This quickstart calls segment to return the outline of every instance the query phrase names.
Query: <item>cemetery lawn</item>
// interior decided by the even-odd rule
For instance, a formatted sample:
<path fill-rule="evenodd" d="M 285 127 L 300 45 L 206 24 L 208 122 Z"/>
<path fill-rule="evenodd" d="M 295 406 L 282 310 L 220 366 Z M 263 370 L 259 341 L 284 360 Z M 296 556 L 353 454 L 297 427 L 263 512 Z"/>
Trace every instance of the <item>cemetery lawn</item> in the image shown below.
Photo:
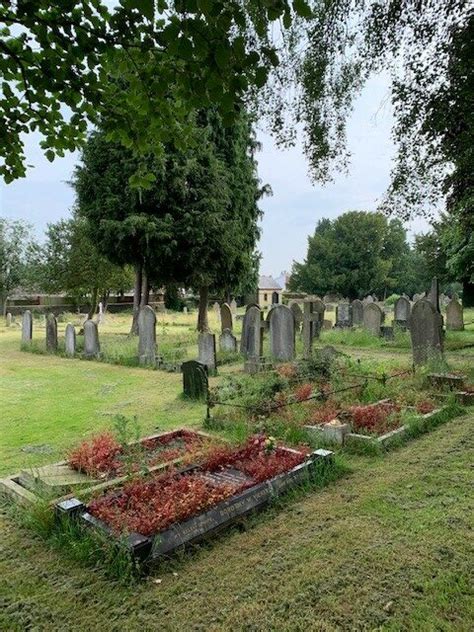
<path fill-rule="evenodd" d="M 0 571 L 3 609 L 0 614 L 0 630 L 21 631 L 28 629 L 53 630 L 273 630 L 438 630 L 469 631 L 474 625 L 469 579 L 472 562 L 470 542 L 469 469 L 472 458 L 472 412 L 445 425 L 381 459 L 353 458 L 350 462 L 352 473 L 325 489 L 291 499 L 248 521 L 244 530 L 227 532 L 213 541 L 153 571 L 151 578 L 126 586 L 107 580 L 101 571 L 69 559 L 24 528 L 18 527 L 6 511 L 0 515 L 1 542 Z"/>

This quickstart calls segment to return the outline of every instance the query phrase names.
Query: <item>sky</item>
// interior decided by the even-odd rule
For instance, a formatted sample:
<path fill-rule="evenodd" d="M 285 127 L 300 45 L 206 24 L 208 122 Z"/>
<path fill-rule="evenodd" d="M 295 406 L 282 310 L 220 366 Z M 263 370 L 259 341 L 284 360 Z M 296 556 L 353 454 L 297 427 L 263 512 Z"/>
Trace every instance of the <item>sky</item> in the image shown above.
<path fill-rule="evenodd" d="M 348 142 L 352 157 L 349 175 L 340 175 L 327 186 L 313 185 L 308 176 L 307 162 L 303 154 L 301 142 L 289 150 L 282 150 L 276 147 L 270 135 L 263 130 L 259 130 L 258 137 L 264 147 L 257 157 L 261 181 L 272 186 L 273 196 L 262 199 L 261 207 L 264 212 L 259 250 L 262 254 L 260 273 L 277 276 L 284 270 L 290 271 L 293 260 L 300 261 L 305 258 L 308 235 L 313 233 L 316 223 L 323 217 L 333 218 L 349 210 L 361 210 L 374 211 L 388 184 L 392 158 L 394 150 L 390 137 L 392 114 L 389 102 L 388 80 L 383 75 L 371 79 L 355 104 L 348 126 Z M 27 163 L 34 166 L 27 173 L 27 177 L 8 185 L 0 183 L 0 216 L 12 219 L 24 219 L 32 224 L 38 237 L 42 236 L 47 224 L 69 216 L 74 200 L 73 191 L 67 183 L 78 160 L 78 153 L 70 154 L 49 164 L 39 148 L 39 137 L 33 134 L 27 137 L 26 153 Z M 406 225 L 410 234 L 427 230 L 428 224 L 421 219 Z"/>

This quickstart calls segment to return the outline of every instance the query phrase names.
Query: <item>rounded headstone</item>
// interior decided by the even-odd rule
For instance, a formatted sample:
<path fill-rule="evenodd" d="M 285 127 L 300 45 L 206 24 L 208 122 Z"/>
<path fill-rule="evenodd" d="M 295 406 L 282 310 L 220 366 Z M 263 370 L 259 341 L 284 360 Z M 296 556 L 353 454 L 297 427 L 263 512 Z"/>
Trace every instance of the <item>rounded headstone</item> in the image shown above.
<path fill-rule="evenodd" d="M 463 308 L 460 302 L 454 298 L 447 304 L 446 310 L 446 330 L 460 331 L 464 330 Z"/>
<path fill-rule="evenodd" d="M 12 322 L 12 314 L 9 312 L 7 312 L 5 318 L 5 325 L 6 327 L 10 327 Z"/>
<path fill-rule="evenodd" d="M 261 332 L 261 311 L 259 307 L 255 305 L 250 305 L 247 309 L 244 318 L 242 328 L 241 346 L 240 349 L 242 355 L 246 358 L 259 358 L 262 354 L 261 343 L 262 339 Z"/>
<path fill-rule="evenodd" d="M 221 330 L 222 332 L 227 329 L 231 331 L 233 330 L 233 319 L 231 310 L 230 306 L 226 303 L 221 305 L 220 310 Z"/>
<path fill-rule="evenodd" d="M 287 361 L 292 360 L 295 356 L 295 325 L 293 313 L 286 305 L 274 305 L 268 316 L 269 322 L 270 353 L 273 358 L 278 361 Z"/>
<path fill-rule="evenodd" d="M 364 306 L 363 319 L 363 324 L 365 328 L 376 336 L 380 336 L 384 315 L 382 309 L 375 303 L 369 303 Z"/>
<path fill-rule="evenodd" d="M 65 354 L 70 357 L 74 357 L 76 350 L 76 334 L 74 326 L 70 323 L 67 323 L 65 330 Z"/>
<path fill-rule="evenodd" d="M 230 329 L 226 329 L 219 335 L 219 347 L 220 351 L 227 352 L 237 352 L 237 339 L 232 333 Z"/>
<path fill-rule="evenodd" d="M 400 323 L 407 322 L 409 319 L 411 311 L 411 304 L 409 300 L 403 296 L 401 296 L 396 300 L 394 307 L 394 320 Z"/>
<path fill-rule="evenodd" d="M 412 309 L 409 324 L 412 344 L 413 360 L 415 364 L 424 364 L 430 360 L 442 356 L 443 348 L 443 320 L 441 315 L 435 308 L 431 301 L 423 297 L 415 303 Z"/>
<path fill-rule="evenodd" d="M 207 332 L 198 334 L 198 361 L 207 366 L 208 372 L 211 375 L 215 374 L 217 369 L 216 348 L 215 335 Z"/>
<path fill-rule="evenodd" d="M 25 310 L 22 316 L 22 331 L 21 340 L 22 344 L 27 344 L 31 343 L 32 337 L 33 325 L 33 321 L 31 311 Z"/>
<path fill-rule="evenodd" d="M 58 335 L 57 320 L 53 313 L 48 313 L 46 320 L 46 350 L 49 352 L 56 352 L 58 347 Z"/>
<path fill-rule="evenodd" d="M 92 320 L 85 320 L 84 327 L 84 357 L 88 358 L 92 358 L 97 357 L 100 352 L 100 348 L 98 330 L 97 324 Z"/>
<path fill-rule="evenodd" d="M 364 306 L 361 300 L 356 299 L 351 303 L 352 311 L 352 325 L 361 325 L 363 322 L 363 312 Z"/>

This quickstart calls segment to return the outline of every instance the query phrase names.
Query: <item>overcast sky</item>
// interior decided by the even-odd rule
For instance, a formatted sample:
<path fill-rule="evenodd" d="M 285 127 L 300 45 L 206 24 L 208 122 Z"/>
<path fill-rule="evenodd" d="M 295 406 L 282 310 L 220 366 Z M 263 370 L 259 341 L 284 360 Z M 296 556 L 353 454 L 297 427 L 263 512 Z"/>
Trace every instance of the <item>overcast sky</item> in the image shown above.
<path fill-rule="evenodd" d="M 262 253 L 261 273 L 277 276 L 283 270 L 290 270 L 293 260 L 304 260 L 308 234 L 312 233 L 318 220 L 324 217 L 333 218 L 348 210 L 374 210 L 388 183 L 393 146 L 390 140 L 391 110 L 388 101 L 388 83 L 382 76 L 370 82 L 357 102 L 349 124 L 348 137 L 352 158 L 349 176 L 340 176 L 331 184 L 324 187 L 312 185 L 307 173 L 307 166 L 300 144 L 287 151 L 277 149 L 268 134 L 259 131 L 259 138 L 263 144 L 263 150 L 258 154 L 259 174 L 262 182 L 270 184 L 274 195 L 263 200 L 260 205 L 264 211 L 263 230 L 259 248 Z M 30 169 L 26 178 L 8 185 L 0 183 L 0 214 L 4 217 L 28 220 L 33 226 L 40 237 L 47 224 L 68 216 L 73 203 L 73 191 L 67 184 L 77 159 L 77 154 L 69 154 L 64 158 L 50 163 L 42 156 L 37 135 L 30 135 L 27 144 L 27 162 L 35 167 Z M 426 230 L 427 223 L 421 220 L 407 226 L 411 233 Z"/>

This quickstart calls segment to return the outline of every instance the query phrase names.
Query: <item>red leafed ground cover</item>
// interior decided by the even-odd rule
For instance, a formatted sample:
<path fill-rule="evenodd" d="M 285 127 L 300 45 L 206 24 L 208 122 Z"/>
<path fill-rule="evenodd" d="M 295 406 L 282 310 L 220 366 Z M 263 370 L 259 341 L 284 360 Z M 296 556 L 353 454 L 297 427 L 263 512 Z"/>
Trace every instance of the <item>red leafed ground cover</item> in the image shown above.
<path fill-rule="evenodd" d="M 248 487 L 291 469 L 305 460 L 306 456 L 305 452 L 293 452 L 274 446 L 272 441 L 262 436 L 251 437 L 240 449 L 217 447 L 210 452 L 207 459 L 200 469 L 184 474 L 170 472 L 157 476 L 138 479 L 124 486 L 120 490 L 103 494 L 90 503 L 88 509 L 91 514 L 104 521 L 117 533 L 134 531 L 146 535 L 151 535 L 164 530 L 174 523 L 183 521 L 213 506 Z M 237 469 L 252 477 L 252 481 L 241 484 L 214 484 L 203 476 L 203 473 L 221 471 L 227 468 Z"/>
<path fill-rule="evenodd" d="M 372 405 L 353 406 L 349 410 L 352 417 L 352 425 L 354 430 L 377 435 L 382 435 L 400 426 L 400 406 L 389 402 Z"/>
<path fill-rule="evenodd" d="M 105 477 L 117 476 L 125 472 L 127 468 L 132 471 L 137 470 L 143 465 L 149 467 L 165 463 L 192 452 L 204 444 L 201 436 L 189 431 L 181 430 L 168 433 L 160 437 L 149 439 L 133 445 L 121 445 L 111 433 L 105 432 L 81 443 L 69 454 L 68 462 L 70 467 L 92 476 Z"/>

